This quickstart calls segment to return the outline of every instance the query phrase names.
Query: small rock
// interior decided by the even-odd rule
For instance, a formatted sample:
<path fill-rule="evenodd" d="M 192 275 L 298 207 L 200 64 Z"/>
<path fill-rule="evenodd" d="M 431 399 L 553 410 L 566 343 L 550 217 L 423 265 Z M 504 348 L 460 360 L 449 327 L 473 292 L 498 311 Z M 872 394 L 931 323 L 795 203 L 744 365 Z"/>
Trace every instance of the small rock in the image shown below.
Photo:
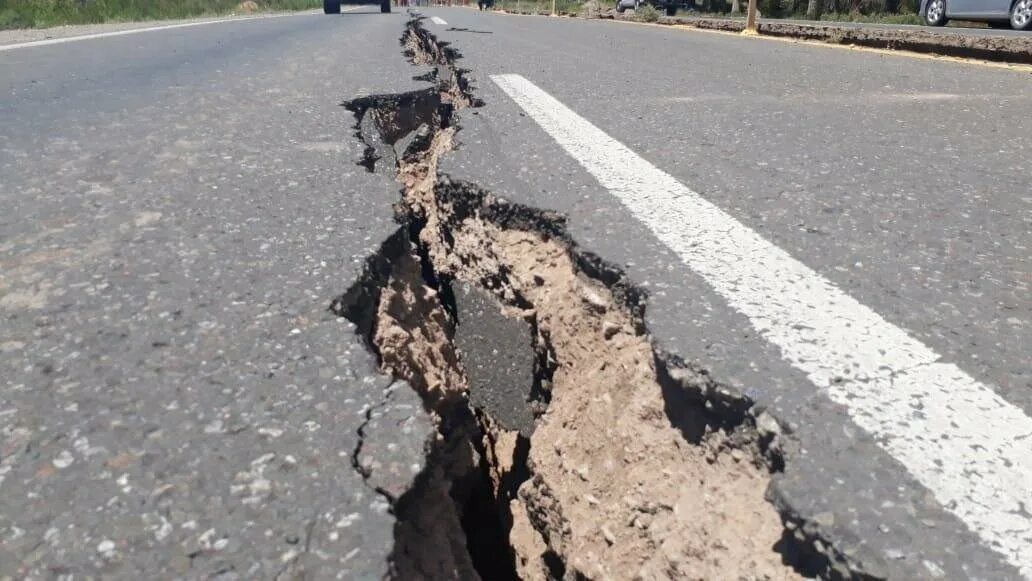
<path fill-rule="evenodd" d="M 283 433 L 283 430 L 281 429 L 269 427 L 264 427 L 257 430 L 258 434 L 273 439 L 280 437 Z"/>
<path fill-rule="evenodd" d="M 173 525 L 163 516 L 159 516 L 161 523 L 154 531 L 154 534 L 156 541 L 160 542 L 167 538 L 173 531 Z"/>
<path fill-rule="evenodd" d="M 924 566 L 932 578 L 936 578 L 936 579 L 945 577 L 945 571 L 937 564 L 931 561 L 925 560 L 923 562 Z"/>
<path fill-rule="evenodd" d="M 156 487 L 150 494 L 151 499 L 155 500 L 159 499 L 163 497 L 171 491 L 175 489 L 175 484 L 164 484 L 163 485 Z"/>
<path fill-rule="evenodd" d="M 212 528 L 207 530 L 199 536 L 198 540 L 198 544 L 202 550 L 210 550 L 213 548 L 212 539 L 215 534 L 215 530 L 216 529 Z"/>
<path fill-rule="evenodd" d="M 280 562 L 285 563 L 292 561 L 298 554 L 298 552 L 294 550 L 290 550 L 280 555 Z"/>
<path fill-rule="evenodd" d="M 780 426 L 776 420 L 767 412 L 762 412 L 756 419 L 756 424 L 757 430 L 762 437 L 773 437 L 778 435 L 782 432 Z"/>
<path fill-rule="evenodd" d="M 0 352 L 11 352 L 19 350 L 24 347 L 25 343 L 20 341 L 14 341 L 10 341 L 0 342 Z"/>
<path fill-rule="evenodd" d="M 271 493 L 271 483 L 268 479 L 260 478 L 251 483 L 250 488 L 251 494 L 255 496 L 263 496 Z"/>
<path fill-rule="evenodd" d="M 271 461 L 276 457 L 276 453 L 267 453 L 251 461 L 251 465 L 254 469 Z"/>
<path fill-rule="evenodd" d="M 131 453 L 127 452 L 123 452 L 105 461 L 105 466 L 109 468 L 120 469 L 125 469 L 135 460 L 135 456 Z"/>
<path fill-rule="evenodd" d="M 596 309 L 603 312 L 607 310 L 608 306 L 605 300 L 600 295 L 590 288 L 584 288 L 581 293 L 583 300 Z"/>
<path fill-rule="evenodd" d="M 835 521 L 835 517 L 833 513 L 829 512 L 823 512 L 815 514 L 812 518 L 812 520 L 823 529 L 827 529 L 833 526 Z"/>
<path fill-rule="evenodd" d="M 604 338 L 608 340 L 615 336 L 622 328 L 618 325 L 609 321 L 603 321 L 602 325 Z"/>
<path fill-rule="evenodd" d="M 611 546 L 615 544 L 615 535 L 604 525 L 599 528 L 602 534 L 607 543 Z"/>
<path fill-rule="evenodd" d="M 67 468 L 69 466 L 74 462 L 74 458 L 68 450 L 64 450 L 56 457 L 52 461 L 52 463 L 56 468 L 61 469 Z"/>

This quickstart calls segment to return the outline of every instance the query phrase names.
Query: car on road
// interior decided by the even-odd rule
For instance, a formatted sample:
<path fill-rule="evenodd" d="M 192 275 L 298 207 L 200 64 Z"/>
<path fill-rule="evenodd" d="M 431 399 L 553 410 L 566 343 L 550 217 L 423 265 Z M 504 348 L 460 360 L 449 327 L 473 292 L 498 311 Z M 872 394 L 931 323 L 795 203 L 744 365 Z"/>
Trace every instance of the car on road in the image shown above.
<path fill-rule="evenodd" d="M 674 16 L 680 4 L 679 0 L 617 0 L 615 8 L 618 13 L 622 13 L 629 9 L 636 9 L 647 4 L 653 5 L 656 9 L 665 11 L 666 16 Z"/>
<path fill-rule="evenodd" d="M 1009 26 L 1016 30 L 1032 30 L 1032 0 L 922 0 L 920 14 L 926 24 L 933 26 L 943 26 L 951 19 L 985 22 L 989 23 L 991 27 L 998 28 Z"/>
<path fill-rule="evenodd" d="M 341 14 L 341 4 L 357 5 L 370 4 L 374 4 L 377 2 L 366 0 L 324 0 L 324 14 Z M 391 4 L 390 0 L 381 0 L 379 3 L 380 9 L 382 13 L 391 13 Z"/>

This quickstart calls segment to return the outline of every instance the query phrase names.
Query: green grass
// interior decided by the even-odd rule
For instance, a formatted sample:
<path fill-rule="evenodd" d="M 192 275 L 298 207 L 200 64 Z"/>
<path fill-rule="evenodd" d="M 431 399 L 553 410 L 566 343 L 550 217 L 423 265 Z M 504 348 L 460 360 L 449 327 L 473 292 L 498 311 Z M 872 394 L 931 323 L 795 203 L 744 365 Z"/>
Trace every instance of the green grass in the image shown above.
<path fill-rule="evenodd" d="M 551 0 L 496 0 L 493 8 L 504 10 L 511 13 L 528 14 L 546 14 L 551 12 L 552 8 L 552 4 Z M 578 14 L 582 5 L 582 1 L 566 0 L 556 0 L 556 11 L 563 14 Z"/>
<path fill-rule="evenodd" d="M 17 28 L 38 28 L 69 24 L 77 24 L 164 19 L 176 19 L 200 16 L 224 14 L 234 11 L 242 0 L 0 0 L 0 29 Z M 261 10 L 294 10 L 311 9 L 321 6 L 320 0 L 255 0 Z"/>
<path fill-rule="evenodd" d="M 887 24 L 924 25 L 923 19 L 919 15 L 912 13 L 890 14 L 873 14 L 867 15 L 861 14 L 831 13 L 822 15 L 822 21 L 840 21 L 866 23 Z M 981 22 L 974 22 L 959 20 L 951 20 L 948 26 L 954 27 L 973 28 L 988 28 L 988 24 Z"/>
<path fill-rule="evenodd" d="M 900 13 L 896 14 L 884 13 L 865 14 L 859 13 L 824 13 L 819 20 L 826 22 L 844 22 L 919 25 L 923 23 L 919 15 L 912 13 Z M 679 11 L 677 16 L 689 16 L 713 18 L 739 18 L 744 19 L 744 12 L 746 1 L 742 0 L 743 13 L 738 14 L 705 12 L 687 12 Z M 806 14 L 789 14 L 781 16 L 764 16 L 763 20 L 806 20 Z"/>
<path fill-rule="evenodd" d="M 659 21 L 660 13 L 656 8 L 650 4 L 646 4 L 634 10 L 632 15 L 632 19 L 638 22 L 653 23 Z"/>
<path fill-rule="evenodd" d="M 872 14 L 850 13 L 827 13 L 822 15 L 821 21 L 832 21 L 866 23 L 919 25 L 923 23 L 919 15 L 913 13 L 893 14 Z M 806 18 L 804 13 L 800 18 Z"/>

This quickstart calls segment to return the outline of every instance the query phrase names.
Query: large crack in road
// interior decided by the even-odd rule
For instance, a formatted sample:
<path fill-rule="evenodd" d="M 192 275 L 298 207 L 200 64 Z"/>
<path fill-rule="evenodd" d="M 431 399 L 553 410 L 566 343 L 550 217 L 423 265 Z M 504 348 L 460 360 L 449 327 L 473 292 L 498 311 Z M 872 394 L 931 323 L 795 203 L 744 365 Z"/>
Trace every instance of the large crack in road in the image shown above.
<path fill-rule="evenodd" d="M 435 423 L 436 435 L 426 448 L 426 464 L 409 490 L 397 497 L 381 490 L 397 520 L 390 572 L 397 579 L 735 578 L 785 580 L 811 575 L 840 578 L 860 576 L 846 558 L 791 514 L 781 514 L 765 497 L 773 473 L 783 468 L 781 428 L 773 418 L 699 369 L 656 351 L 644 322 L 646 295 L 615 267 L 580 249 L 567 232 L 563 216 L 511 203 L 471 183 L 457 182 L 437 172 L 438 159 L 452 148 L 458 127 L 455 111 L 481 105 L 457 61 L 459 53 L 430 35 L 416 18 L 409 23 L 401 42 L 412 63 L 432 66 L 431 88 L 411 93 L 363 97 L 345 105 L 355 115 L 358 134 L 367 146 L 362 164 L 371 171 L 395 172 L 403 193 L 396 209 L 401 228 L 367 263 L 363 277 L 331 306 L 335 312 L 350 319 L 379 359 L 382 370 L 416 389 Z M 367 480 L 371 471 L 355 454 L 355 466 Z"/>

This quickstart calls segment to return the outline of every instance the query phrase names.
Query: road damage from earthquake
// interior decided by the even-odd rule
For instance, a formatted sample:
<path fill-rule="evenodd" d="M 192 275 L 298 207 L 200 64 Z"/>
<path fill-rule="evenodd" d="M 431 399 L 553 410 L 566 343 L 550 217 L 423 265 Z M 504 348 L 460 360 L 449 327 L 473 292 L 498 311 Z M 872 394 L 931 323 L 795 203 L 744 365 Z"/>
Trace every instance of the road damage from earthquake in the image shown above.
<path fill-rule="evenodd" d="M 352 6 L 320 12 L 0 32 L 0 83 L 9 88 L 0 112 L 0 444 L 0 579 L 85 578 L 502 580 L 663 579 L 723 580 L 1032 579 L 1032 226 L 1027 172 L 1030 38 L 1024 32 L 764 19 L 752 35 L 737 18 L 659 17 L 652 10 L 587 2 L 574 18 L 545 18 L 458 7 Z M 503 3 L 504 10 L 549 10 L 546 2 Z"/>
<path fill-rule="evenodd" d="M 648 296 L 613 265 L 579 249 L 557 214 L 511 203 L 469 182 L 456 182 L 438 172 L 438 158 L 453 147 L 463 112 L 481 106 L 459 63 L 460 53 L 434 38 L 416 18 L 410 21 L 401 43 L 412 63 L 433 65 L 432 88 L 415 93 L 369 96 L 347 103 L 367 152 L 359 163 L 370 171 L 395 172 L 402 189 L 396 212 L 401 227 L 368 262 L 361 280 L 331 306 L 334 312 L 351 320 L 386 372 L 418 392 L 438 431 L 426 447 L 427 465 L 401 496 L 382 491 L 398 517 L 390 570 L 398 578 L 538 579 L 632 577 L 795 579 L 815 574 L 831 578 L 863 577 L 862 570 L 792 515 L 765 499 L 772 474 L 785 467 L 779 422 L 702 370 L 656 351 L 642 318 Z M 369 482 L 375 470 L 358 453 L 354 463 Z"/>

